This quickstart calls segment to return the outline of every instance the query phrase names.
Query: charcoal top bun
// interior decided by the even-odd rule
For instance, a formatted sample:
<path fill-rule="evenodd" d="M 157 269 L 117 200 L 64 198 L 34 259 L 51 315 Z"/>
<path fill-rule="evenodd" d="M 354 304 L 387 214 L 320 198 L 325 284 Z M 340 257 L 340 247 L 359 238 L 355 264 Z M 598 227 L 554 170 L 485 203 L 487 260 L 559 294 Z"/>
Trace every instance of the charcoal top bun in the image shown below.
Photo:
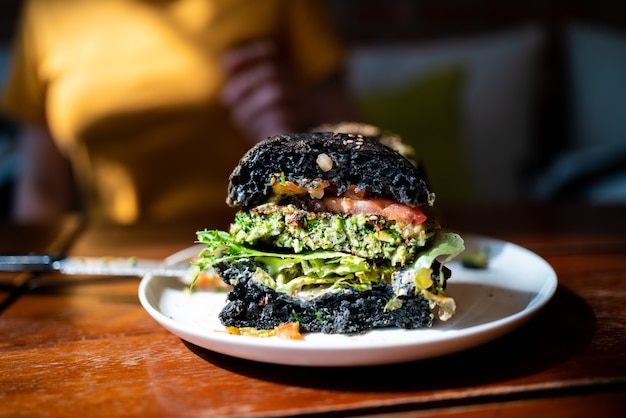
<path fill-rule="evenodd" d="M 269 137 L 252 148 L 244 155 L 230 177 L 227 202 L 232 207 L 252 207 L 265 202 L 271 194 L 272 186 L 271 181 L 277 174 L 304 187 L 310 186 L 312 181 L 317 179 L 326 180 L 337 189 L 337 194 L 342 194 L 355 184 L 359 190 L 365 190 L 373 196 L 393 199 L 405 204 L 414 206 L 433 203 L 434 196 L 430 191 L 423 175 L 411 162 L 392 149 L 380 143 L 376 139 L 359 135 L 327 132 L 290 134 Z"/>

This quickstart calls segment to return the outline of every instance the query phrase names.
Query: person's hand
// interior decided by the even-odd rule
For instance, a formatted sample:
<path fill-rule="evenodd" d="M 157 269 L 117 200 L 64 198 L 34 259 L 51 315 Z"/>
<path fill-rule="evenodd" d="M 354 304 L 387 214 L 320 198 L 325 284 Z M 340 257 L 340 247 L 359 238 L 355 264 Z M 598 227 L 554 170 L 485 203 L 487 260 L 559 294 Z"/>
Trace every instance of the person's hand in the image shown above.
<path fill-rule="evenodd" d="M 280 61 L 278 53 L 274 44 L 268 41 L 256 41 L 228 51 L 223 57 L 222 64 L 226 79 L 225 85 L 220 96 L 222 103 L 230 108 L 232 117 L 235 124 L 251 141 L 257 142 L 269 136 L 292 132 L 300 128 L 300 111 L 297 101 L 299 97 L 297 84 L 289 77 L 289 71 Z"/>

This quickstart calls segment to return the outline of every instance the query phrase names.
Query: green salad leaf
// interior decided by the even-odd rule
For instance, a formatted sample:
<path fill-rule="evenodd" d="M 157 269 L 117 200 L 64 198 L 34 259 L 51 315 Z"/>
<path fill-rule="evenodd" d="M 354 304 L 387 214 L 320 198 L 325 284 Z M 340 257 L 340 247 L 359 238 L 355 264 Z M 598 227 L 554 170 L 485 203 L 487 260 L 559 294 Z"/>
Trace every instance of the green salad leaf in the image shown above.
<path fill-rule="evenodd" d="M 374 283 L 389 282 L 395 270 L 388 262 L 377 265 L 360 256 L 338 251 L 316 251 L 297 253 L 270 252 L 248 247 L 235 241 L 229 232 L 214 230 L 204 230 L 197 233 L 198 241 L 208 246 L 202 251 L 196 264 L 201 271 L 221 262 L 247 258 L 262 266 L 253 275 L 253 279 L 279 292 L 304 298 L 317 296 L 322 292 L 337 292 L 348 286 L 360 291 L 370 289 Z M 417 272 L 429 269 L 436 258 L 445 256 L 444 263 L 464 250 L 463 239 L 456 234 L 442 233 L 437 236 L 433 246 L 422 252 L 408 268 Z M 444 278 L 442 273 L 439 283 L 434 283 L 415 273 L 415 291 L 429 287 L 434 294 L 440 293 Z"/>
<path fill-rule="evenodd" d="M 298 253 L 289 253 L 271 252 L 250 248 L 235 241 L 228 232 L 213 230 L 198 231 L 198 241 L 207 245 L 201 254 L 200 260 L 196 263 L 200 270 L 206 269 L 219 262 L 247 258 L 264 265 L 266 269 L 258 269 L 252 278 L 277 291 L 293 295 L 311 286 L 319 287 L 331 291 L 338 291 L 345 285 L 351 286 L 358 290 L 365 290 L 370 288 L 371 284 L 382 280 L 384 276 L 390 272 L 390 267 L 381 267 L 372 266 L 365 258 L 342 252 L 332 251 L 318 251 Z"/>

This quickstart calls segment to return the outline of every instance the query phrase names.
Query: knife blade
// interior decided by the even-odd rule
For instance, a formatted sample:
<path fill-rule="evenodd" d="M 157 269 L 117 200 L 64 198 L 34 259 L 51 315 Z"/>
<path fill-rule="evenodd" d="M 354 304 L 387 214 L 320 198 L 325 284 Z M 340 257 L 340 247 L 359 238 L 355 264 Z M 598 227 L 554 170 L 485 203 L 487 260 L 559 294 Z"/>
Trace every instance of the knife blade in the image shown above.
<path fill-rule="evenodd" d="M 35 273 L 58 272 L 69 275 L 98 275 L 121 276 L 136 276 L 141 277 L 148 274 L 156 276 L 183 277 L 191 266 L 190 260 L 179 260 L 173 263 L 160 259 L 149 259 L 133 257 L 95 257 L 69 256 L 49 254 L 23 254 L 21 255 L 0 255 L 0 271 L 9 272 L 31 272 Z"/>

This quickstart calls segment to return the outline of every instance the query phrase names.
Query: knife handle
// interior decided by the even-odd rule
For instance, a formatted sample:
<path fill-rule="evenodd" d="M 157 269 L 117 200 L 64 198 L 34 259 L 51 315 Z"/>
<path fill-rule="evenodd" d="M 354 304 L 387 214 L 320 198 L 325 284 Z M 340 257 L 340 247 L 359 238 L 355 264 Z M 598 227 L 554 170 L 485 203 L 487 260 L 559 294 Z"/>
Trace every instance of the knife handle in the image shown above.
<path fill-rule="evenodd" d="M 9 255 L 0 255 L 0 271 L 11 272 L 47 272 L 55 270 L 53 263 L 65 257 L 61 255 L 30 253 L 29 254 Z"/>

